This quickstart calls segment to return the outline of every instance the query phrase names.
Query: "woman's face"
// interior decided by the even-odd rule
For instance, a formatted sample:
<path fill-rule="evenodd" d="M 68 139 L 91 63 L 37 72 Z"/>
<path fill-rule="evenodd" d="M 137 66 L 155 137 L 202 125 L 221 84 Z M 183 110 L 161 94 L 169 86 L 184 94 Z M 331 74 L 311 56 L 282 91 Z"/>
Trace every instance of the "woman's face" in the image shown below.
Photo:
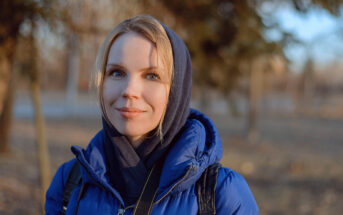
<path fill-rule="evenodd" d="M 107 116 L 112 125 L 122 134 L 126 135 L 135 148 L 143 140 L 146 134 L 155 129 L 158 125 L 166 108 L 167 104 L 170 86 L 170 80 L 160 57 L 158 56 L 156 48 L 153 43 L 144 37 L 134 32 L 129 32 L 118 37 L 112 45 L 109 52 L 103 87 L 103 100 Z"/>

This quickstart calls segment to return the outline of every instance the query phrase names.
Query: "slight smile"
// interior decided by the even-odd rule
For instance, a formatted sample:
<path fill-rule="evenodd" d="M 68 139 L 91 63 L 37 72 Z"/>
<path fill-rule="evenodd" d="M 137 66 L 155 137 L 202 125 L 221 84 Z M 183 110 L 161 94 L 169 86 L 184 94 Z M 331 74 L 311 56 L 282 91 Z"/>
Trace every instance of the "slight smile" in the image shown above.
<path fill-rule="evenodd" d="M 142 113 L 146 111 L 136 108 L 127 107 L 123 107 L 121 108 L 116 108 L 116 110 L 120 113 L 122 117 L 130 119 L 133 118 L 137 117 Z"/>

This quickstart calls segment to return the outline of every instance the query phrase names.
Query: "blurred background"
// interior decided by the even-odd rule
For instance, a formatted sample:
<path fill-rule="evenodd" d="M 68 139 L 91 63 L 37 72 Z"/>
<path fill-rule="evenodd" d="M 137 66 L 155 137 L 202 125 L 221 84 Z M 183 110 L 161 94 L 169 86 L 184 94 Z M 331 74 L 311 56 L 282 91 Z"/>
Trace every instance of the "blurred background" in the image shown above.
<path fill-rule="evenodd" d="M 41 214 L 45 191 L 59 165 L 73 157 L 69 147 L 76 144 L 85 147 L 101 127 L 100 110 L 97 103 L 97 92 L 90 82 L 96 54 L 107 33 L 116 25 L 125 19 L 140 14 L 151 14 L 176 31 L 188 45 L 193 61 L 194 79 L 192 106 L 210 115 L 220 132 L 224 150 L 222 164 L 239 172 L 246 178 L 259 205 L 261 214 L 309 214 L 322 215 L 343 213 L 343 63 L 343 0 L 194 0 L 128 0 L 1 0 L 0 5 L 0 214 Z"/>

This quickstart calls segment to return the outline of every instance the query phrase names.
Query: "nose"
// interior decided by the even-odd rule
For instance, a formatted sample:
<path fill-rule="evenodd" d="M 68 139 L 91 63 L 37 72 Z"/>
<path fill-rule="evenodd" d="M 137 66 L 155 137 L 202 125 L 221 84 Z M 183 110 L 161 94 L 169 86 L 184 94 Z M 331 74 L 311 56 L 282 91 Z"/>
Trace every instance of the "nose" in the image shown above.
<path fill-rule="evenodd" d="M 127 79 L 126 85 L 123 90 L 122 92 L 122 96 L 123 98 L 132 99 L 136 98 L 135 99 L 139 98 L 141 88 L 140 84 L 141 85 L 137 79 L 138 78 L 132 77 L 134 76 L 129 76 Z"/>

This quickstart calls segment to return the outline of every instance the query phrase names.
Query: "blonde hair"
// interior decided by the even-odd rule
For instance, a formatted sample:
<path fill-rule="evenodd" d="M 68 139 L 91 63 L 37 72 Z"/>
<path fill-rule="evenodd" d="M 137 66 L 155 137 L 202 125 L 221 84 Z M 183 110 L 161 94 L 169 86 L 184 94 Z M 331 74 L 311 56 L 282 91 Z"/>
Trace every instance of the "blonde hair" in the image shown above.
<path fill-rule="evenodd" d="M 173 66 L 173 57 L 171 44 L 166 32 L 161 23 L 153 17 L 149 15 L 140 15 L 127 20 L 122 22 L 118 25 L 108 34 L 99 51 L 96 59 L 95 66 L 95 72 L 92 78 L 94 83 L 98 90 L 98 96 L 103 116 L 108 123 L 110 123 L 107 117 L 105 108 L 103 100 L 103 85 L 105 78 L 106 67 L 107 63 L 108 57 L 109 52 L 112 45 L 117 38 L 122 35 L 129 32 L 134 32 L 139 34 L 147 39 L 152 42 L 155 46 L 158 54 L 162 59 L 161 59 L 170 81 L 171 86 L 174 71 Z M 157 133 L 160 135 L 161 141 L 163 140 L 162 125 L 166 110 L 166 108 L 163 113 L 160 121 L 158 125 Z"/>

